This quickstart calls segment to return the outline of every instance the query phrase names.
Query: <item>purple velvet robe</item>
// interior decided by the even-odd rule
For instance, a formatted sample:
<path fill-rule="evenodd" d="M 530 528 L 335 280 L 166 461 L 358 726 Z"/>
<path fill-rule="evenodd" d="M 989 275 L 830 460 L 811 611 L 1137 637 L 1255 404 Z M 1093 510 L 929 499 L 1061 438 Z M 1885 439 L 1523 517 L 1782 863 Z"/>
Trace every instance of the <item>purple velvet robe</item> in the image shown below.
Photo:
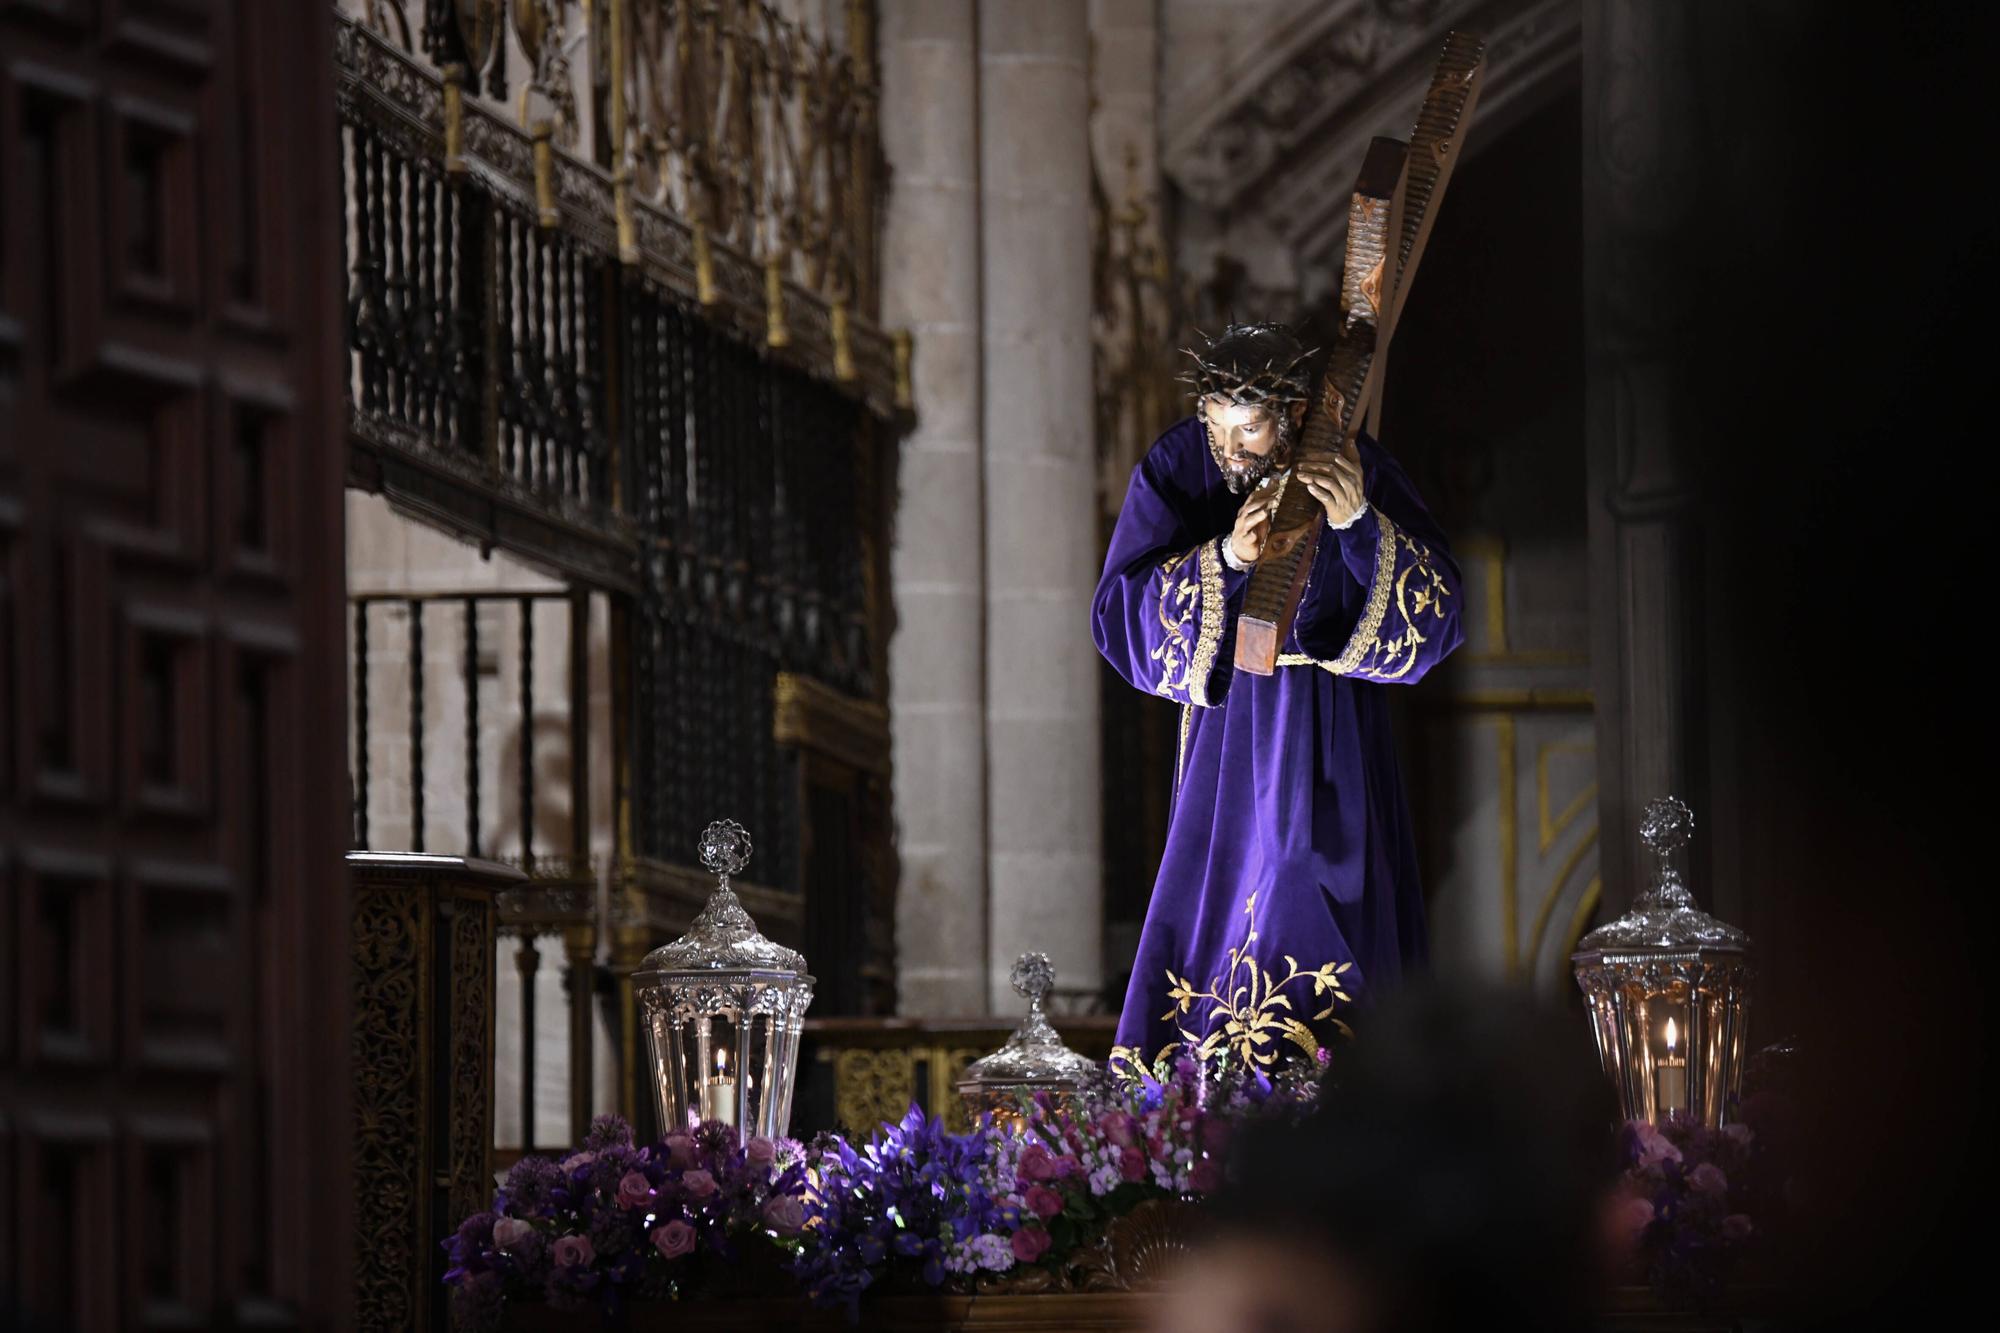
<path fill-rule="evenodd" d="M 1427 934 L 1411 831 L 1395 758 L 1384 684 L 1415 682 L 1460 643 L 1461 577 L 1440 533 L 1402 468 L 1368 436 L 1357 440 L 1370 508 L 1348 529 L 1323 531 L 1294 625 L 1272 677 L 1234 671 L 1234 626 L 1249 575 L 1229 570 L 1220 551 L 1243 499 L 1227 490 L 1199 419 L 1189 417 L 1161 436 L 1134 472 L 1093 601 L 1094 639 L 1106 659 L 1132 686 L 1182 705 L 1175 791 L 1166 845 L 1118 1029 L 1118 1045 L 1149 1061 L 1174 1042 L 1209 1050 L 1225 1045 L 1262 1065 L 1322 1046 L 1344 1009 L 1426 958 Z"/>

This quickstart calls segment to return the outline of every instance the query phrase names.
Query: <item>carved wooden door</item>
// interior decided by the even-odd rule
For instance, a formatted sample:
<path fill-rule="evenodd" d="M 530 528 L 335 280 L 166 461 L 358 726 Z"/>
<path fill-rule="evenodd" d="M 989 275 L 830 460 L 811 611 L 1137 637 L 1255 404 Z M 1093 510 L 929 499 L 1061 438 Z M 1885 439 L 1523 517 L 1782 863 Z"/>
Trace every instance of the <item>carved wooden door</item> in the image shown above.
<path fill-rule="evenodd" d="M 56 1327 L 341 1327 L 348 1323 L 345 808 L 343 699 L 339 247 L 328 6 L 244 0 L 0 0 L 0 907 L 0 1324 L 25 1311 Z"/>

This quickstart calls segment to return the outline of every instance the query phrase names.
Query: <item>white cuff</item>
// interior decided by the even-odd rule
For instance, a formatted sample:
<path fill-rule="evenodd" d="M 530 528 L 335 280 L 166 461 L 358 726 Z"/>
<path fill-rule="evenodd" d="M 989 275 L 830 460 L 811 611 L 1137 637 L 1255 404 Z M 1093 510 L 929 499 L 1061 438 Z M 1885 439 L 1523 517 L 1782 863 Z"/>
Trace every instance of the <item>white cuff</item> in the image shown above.
<path fill-rule="evenodd" d="M 1254 563 L 1242 563 L 1235 557 L 1228 535 L 1218 538 L 1222 560 L 1231 571 L 1242 572 L 1248 572 L 1254 567 Z"/>
<path fill-rule="evenodd" d="M 1345 522 L 1338 524 L 1329 523 L 1329 527 L 1336 531 L 1344 530 L 1350 528 L 1368 513 L 1370 506 L 1365 496 L 1354 514 Z"/>

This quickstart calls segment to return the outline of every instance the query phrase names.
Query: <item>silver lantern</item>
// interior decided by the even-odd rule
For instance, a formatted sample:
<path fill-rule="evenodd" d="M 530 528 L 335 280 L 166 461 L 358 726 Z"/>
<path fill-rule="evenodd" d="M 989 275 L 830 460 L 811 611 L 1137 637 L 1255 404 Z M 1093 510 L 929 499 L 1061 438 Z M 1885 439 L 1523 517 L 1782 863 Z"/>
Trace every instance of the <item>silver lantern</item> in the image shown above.
<path fill-rule="evenodd" d="M 1020 1099 L 1044 1090 L 1063 1098 L 1075 1093 L 1098 1068 L 1094 1061 L 1068 1048 L 1045 1016 L 1044 1001 L 1053 984 L 1053 968 L 1047 956 L 1039 952 L 1022 953 L 1009 973 L 1012 987 L 1030 1001 L 1028 1014 L 999 1050 L 969 1064 L 955 1086 L 974 1119 L 986 1113 L 1005 1120 L 1017 1116 Z"/>
<path fill-rule="evenodd" d="M 814 983 L 800 954 L 764 938 L 730 886 L 730 879 L 747 865 L 753 848 L 747 831 L 727 819 L 709 825 L 699 842 L 701 863 L 717 876 L 717 886 L 685 936 L 648 954 L 633 976 L 654 1063 L 662 1134 L 708 1119 L 731 1124 L 743 1135 L 782 1136 L 788 1128 L 800 1031 Z"/>
<path fill-rule="evenodd" d="M 1666 796 L 1647 805 L 1641 825 L 1641 837 L 1656 858 L 1653 882 L 1625 915 L 1583 937 L 1572 959 L 1576 979 L 1587 1000 L 1602 1064 L 1616 1086 L 1626 1118 L 1659 1123 L 1672 1118 L 1691 1118 L 1715 1128 L 1732 1116 L 1741 1089 L 1751 977 L 1746 934 L 1696 908 L 1684 879 L 1683 856 L 1695 824 L 1690 809 L 1678 799 Z"/>

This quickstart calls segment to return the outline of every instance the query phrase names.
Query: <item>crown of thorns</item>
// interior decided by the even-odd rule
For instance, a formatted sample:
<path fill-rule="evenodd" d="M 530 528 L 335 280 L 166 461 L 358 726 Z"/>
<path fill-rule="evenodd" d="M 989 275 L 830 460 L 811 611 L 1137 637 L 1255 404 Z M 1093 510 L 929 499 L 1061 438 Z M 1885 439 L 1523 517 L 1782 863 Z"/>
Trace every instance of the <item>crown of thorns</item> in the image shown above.
<path fill-rule="evenodd" d="M 1315 351 L 1306 348 L 1287 326 L 1271 323 L 1230 325 L 1215 339 L 1201 334 L 1202 347 L 1183 349 L 1193 360 L 1193 368 L 1178 378 L 1192 387 L 1199 398 L 1217 394 L 1243 406 L 1307 401 L 1311 394 L 1307 364 Z"/>

